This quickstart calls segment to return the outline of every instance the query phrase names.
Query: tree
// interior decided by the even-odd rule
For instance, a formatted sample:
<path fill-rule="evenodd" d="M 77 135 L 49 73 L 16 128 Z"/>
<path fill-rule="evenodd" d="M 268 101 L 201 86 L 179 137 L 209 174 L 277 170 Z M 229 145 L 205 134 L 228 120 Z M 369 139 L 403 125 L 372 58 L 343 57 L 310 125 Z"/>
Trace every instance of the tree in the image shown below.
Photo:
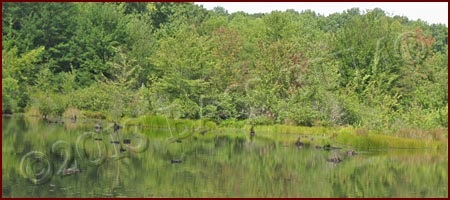
<path fill-rule="evenodd" d="M 124 14 L 125 8 L 123 4 L 118 5 L 106 3 L 79 3 L 77 5 L 80 17 L 77 18 L 77 29 L 74 34 L 73 40 L 71 41 L 72 47 L 71 55 L 77 55 L 73 61 L 73 67 L 77 72 L 77 81 L 82 86 L 88 86 L 98 79 L 104 74 L 108 76 L 108 67 L 107 63 L 114 57 L 115 52 L 115 48 L 124 43 L 127 36 L 126 27 L 130 17 Z"/>
<path fill-rule="evenodd" d="M 21 55 L 18 55 L 18 51 L 16 47 L 8 51 L 3 49 L 2 54 L 2 83 L 5 84 L 2 88 L 2 99 L 5 100 L 5 107 L 2 107 L 2 110 L 8 112 L 21 112 L 26 107 L 29 102 L 29 86 L 34 84 L 37 77 L 36 75 L 39 69 L 36 64 L 40 61 L 44 49 L 43 47 L 30 51 Z"/>

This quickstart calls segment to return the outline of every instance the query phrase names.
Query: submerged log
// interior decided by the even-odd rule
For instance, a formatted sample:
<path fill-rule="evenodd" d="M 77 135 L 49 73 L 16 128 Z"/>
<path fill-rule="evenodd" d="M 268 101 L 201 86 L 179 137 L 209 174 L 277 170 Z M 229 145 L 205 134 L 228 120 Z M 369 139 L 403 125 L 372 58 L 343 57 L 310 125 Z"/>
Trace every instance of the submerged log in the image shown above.
<path fill-rule="evenodd" d="M 66 169 L 63 171 L 63 175 L 69 175 L 79 173 L 81 172 L 81 170 L 76 168 L 67 168 L 69 169 Z"/>
<path fill-rule="evenodd" d="M 334 157 L 328 158 L 327 159 L 328 162 L 339 163 L 343 161 L 339 156 L 335 155 Z"/>
<path fill-rule="evenodd" d="M 324 150 L 329 150 L 342 149 L 338 147 L 334 147 L 329 144 L 325 145 L 323 147 Z"/>
<path fill-rule="evenodd" d="M 176 159 L 172 159 L 171 162 L 172 164 L 177 163 L 182 163 L 182 160 Z"/>

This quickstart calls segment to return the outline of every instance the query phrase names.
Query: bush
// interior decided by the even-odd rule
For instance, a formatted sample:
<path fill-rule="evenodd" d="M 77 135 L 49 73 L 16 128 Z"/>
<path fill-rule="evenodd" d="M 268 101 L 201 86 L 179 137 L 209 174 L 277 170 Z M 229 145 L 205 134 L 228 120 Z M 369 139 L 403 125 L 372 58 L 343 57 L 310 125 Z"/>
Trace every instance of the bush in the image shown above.
<path fill-rule="evenodd" d="M 224 120 L 220 122 L 220 126 L 227 127 L 243 128 L 246 122 L 247 121 L 242 120 L 240 121 L 236 119 L 233 118 L 231 119 Z"/>
<path fill-rule="evenodd" d="M 51 93 L 44 93 L 40 91 L 39 91 L 32 95 L 32 104 L 30 108 L 37 108 L 42 117 L 46 118 L 49 116 L 58 117 L 62 117 L 63 114 L 67 107 L 67 97 L 63 96 L 63 95 Z"/>
<path fill-rule="evenodd" d="M 67 102 L 68 100 L 66 96 L 59 94 L 53 94 L 49 96 L 51 98 L 53 103 L 51 106 L 51 114 L 58 117 L 62 117 L 63 114 L 67 107 Z"/>
<path fill-rule="evenodd" d="M 253 118 L 249 119 L 250 123 L 253 125 L 272 125 L 276 122 L 270 117 L 266 116 L 262 115 L 263 116 L 257 116 Z"/>
<path fill-rule="evenodd" d="M 72 100 L 69 102 L 69 106 L 78 108 L 82 110 L 99 111 L 105 111 L 109 109 L 112 101 L 114 97 L 110 95 L 113 90 L 108 89 L 104 84 L 98 83 L 99 84 L 94 84 L 90 87 L 78 90 L 70 94 Z"/>
<path fill-rule="evenodd" d="M 18 81 L 12 78 L 8 77 L 9 78 L 3 78 L 2 81 L 2 113 L 8 113 L 10 114 L 17 111 L 18 102 L 17 98 L 15 94 L 19 88 L 18 83 Z"/>
<path fill-rule="evenodd" d="M 38 109 L 40 114 L 42 115 L 42 117 L 46 118 L 51 114 L 52 110 L 51 105 L 53 104 L 52 99 L 48 96 L 50 95 L 46 95 L 41 92 L 39 92 L 32 95 L 32 107 L 34 107 Z"/>

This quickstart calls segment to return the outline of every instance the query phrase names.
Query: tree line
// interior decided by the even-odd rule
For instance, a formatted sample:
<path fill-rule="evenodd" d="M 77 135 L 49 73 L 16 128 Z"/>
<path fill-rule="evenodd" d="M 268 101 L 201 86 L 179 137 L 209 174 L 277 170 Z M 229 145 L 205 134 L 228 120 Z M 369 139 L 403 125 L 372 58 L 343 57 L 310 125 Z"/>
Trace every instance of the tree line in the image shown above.
<path fill-rule="evenodd" d="M 203 118 L 219 123 L 231 123 L 245 119 L 254 124 L 283 124 L 309 126 L 338 126 L 349 125 L 373 128 L 418 128 L 427 129 L 447 127 L 448 109 L 448 28 L 442 24 L 431 24 L 401 16 L 393 16 L 380 9 L 362 11 L 356 8 L 324 17 L 310 10 L 299 12 L 294 10 L 276 11 L 265 14 L 229 13 L 219 6 L 210 11 L 192 3 L 139 2 L 135 3 L 2 3 L 2 113 L 17 113 L 38 110 L 41 115 L 60 116 L 69 109 L 81 110 L 86 116 L 133 117 L 144 115 L 165 115 L 172 118 L 197 119 Z"/>

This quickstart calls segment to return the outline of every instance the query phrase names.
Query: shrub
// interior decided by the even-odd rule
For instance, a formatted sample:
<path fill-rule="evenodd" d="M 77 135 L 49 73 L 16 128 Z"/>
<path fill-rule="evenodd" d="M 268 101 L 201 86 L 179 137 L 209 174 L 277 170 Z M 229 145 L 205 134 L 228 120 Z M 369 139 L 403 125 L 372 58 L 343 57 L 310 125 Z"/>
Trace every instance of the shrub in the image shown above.
<path fill-rule="evenodd" d="M 272 118 L 264 115 L 260 115 L 262 116 L 257 116 L 253 118 L 250 118 L 249 120 L 251 124 L 256 125 L 273 125 L 275 122 Z"/>
<path fill-rule="evenodd" d="M 42 117 L 46 118 L 50 115 L 52 110 L 51 105 L 53 104 L 52 100 L 49 96 L 42 93 L 42 92 L 38 92 L 32 95 L 32 107 L 34 107 L 38 109 L 40 114 L 42 115 Z"/>
<path fill-rule="evenodd" d="M 10 114 L 17 111 L 18 101 L 15 92 L 16 94 L 19 87 L 18 85 L 18 81 L 12 78 L 8 77 L 6 78 L 2 78 L 2 113 L 8 113 Z"/>
<path fill-rule="evenodd" d="M 78 108 L 82 110 L 99 111 L 104 111 L 109 109 L 114 96 L 111 95 L 112 90 L 103 84 L 99 83 L 91 86 L 87 88 L 81 89 L 71 93 L 71 101 L 69 102 L 69 106 Z"/>
<path fill-rule="evenodd" d="M 51 114 L 57 117 L 62 117 L 63 114 L 67 107 L 67 97 L 59 94 L 51 94 L 50 97 L 52 100 L 51 109 Z"/>

